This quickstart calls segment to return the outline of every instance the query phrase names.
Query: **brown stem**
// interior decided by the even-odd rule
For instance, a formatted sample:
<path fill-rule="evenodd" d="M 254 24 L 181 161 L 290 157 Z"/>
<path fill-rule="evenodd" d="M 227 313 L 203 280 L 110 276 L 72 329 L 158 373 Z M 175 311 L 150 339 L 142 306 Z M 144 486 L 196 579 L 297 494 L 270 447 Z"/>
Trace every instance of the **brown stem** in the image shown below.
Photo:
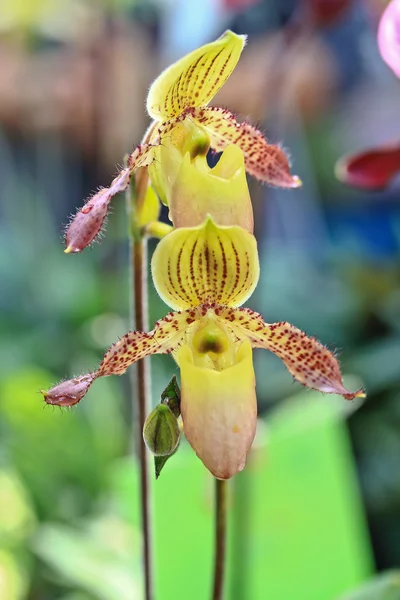
<path fill-rule="evenodd" d="M 226 559 L 226 531 L 227 509 L 227 488 L 228 484 L 226 480 L 221 480 L 215 479 L 215 546 L 214 569 L 214 575 L 213 600 L 222 600 L 223 596 L 223 590 Z"/>
<path fill-rule="evenodd" d="M 149 384 L 149 361 L 145 358 L 137 363 L 132 383 L 133 436 L 137 443 L 140 473 L 140 502 L 143 543 L 143 557 L 145 600 L 153 600 L 152 537 L 151 514 L 151 501 L 149 489 L 149 474 L 148 459 L 142 433 L 145 420 L 151 408 Z M 138 198 L 135 178 L 127 189 L 127 211 L 130 235 L 130 257 L 132 294 L 131 298 L 132 326 L 134 330 L 148 331 L 147 266 L 147 240 L 138 236 L 134 231 L 135 226 L 137 202 Z"/>

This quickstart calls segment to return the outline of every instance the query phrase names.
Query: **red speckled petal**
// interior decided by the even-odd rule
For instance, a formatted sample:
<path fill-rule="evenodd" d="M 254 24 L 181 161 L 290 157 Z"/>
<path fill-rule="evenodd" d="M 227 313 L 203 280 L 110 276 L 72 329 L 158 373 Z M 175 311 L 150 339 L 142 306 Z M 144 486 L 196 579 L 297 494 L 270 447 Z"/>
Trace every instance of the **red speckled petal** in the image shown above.
<path fill-rule="evenodd" d="M 152 332 L 148 333 L 137 331 L 130 332 L 125 335 L 107 351 L 99 368 L 99 375 L 120 375 L 124 373 L 130 365 L 146 356 L 157 353 L 168 353 L 172 351 L 177 347 L 184 336 L 187 328 L 195 319 L 195 314 L 191 311 L 187 312 L 185 311 L 181 313 L 170 312 L 166 317 L 157 322 Z"/>
<path fill-rule="evenodd" d="M 261 132 L 246 122 L 238 123 L 232 113 L 225 109 L 214 107 L 199 107 L 191 110 L 191 116 L 200 125 L 205 128 L 210 137 L 212 148 L 218 151 L 224 150 L 228 145 L 233 143 L 239 146 L 244 154 L 246 171 L 258 179 L 271 185 L 286 188 L 295 188 L 301 185 L 300 179 L 296 176 L 291 175 L 289 161 L 283 150 L 277 145 L 269 144 Z"/>
<path fill-rule="evenodd" d="M 363 391 L 350 392 L 343 385 L 338 362 L 332 353 L 320 343 L 292 325 L 286 322 L 270 324 L 265 323 L 261 315 L 248 309 L 236 309 L 222 308 L 215 313 L 229 322 L 232 329 L 239 338 L 247 337 L 251 342 L 253 347 L 264 348 L 272 352 L 282 359 L 289 371 L 297 381 L 310 388 L 326 393 L 332 393 L 341 395 L 348 400 L 352 400 L 357 397 L 365 397 Z"/>
<path fill-rule="evenodd" d="M 178 348 L 186 333 L 187 328 L 196 320 L 197 314 L 194 310 L 177 313 L 172 312 L 157 322 L 152 332 L 148 333 L 137 331 L 130 332 L 125 335 L 107 351 L 97 371 L 63 382 L 47 391 L 41 390 L 47 404 L 62 406 L 72 406 L 82 399 L 95 379 L 102 376 L 117 375 L 122 375 L 130 365 L 146 356 L 157 353 L 169 353 Z"/>

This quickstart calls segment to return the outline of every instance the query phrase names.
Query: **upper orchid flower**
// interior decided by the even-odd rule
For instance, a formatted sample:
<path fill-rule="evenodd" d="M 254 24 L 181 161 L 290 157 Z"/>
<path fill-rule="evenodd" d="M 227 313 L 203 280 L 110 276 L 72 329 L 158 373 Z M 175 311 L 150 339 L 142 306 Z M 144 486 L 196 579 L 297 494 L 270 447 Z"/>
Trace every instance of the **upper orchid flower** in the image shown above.
<path fill-rule="evenodd" d="M 176 139 L 175 130 L 181 124 L 180 136 L 186 127 L 193 123 L 208 137 L 211 148 L 220 152 L 233 143 L 242 150 L 247 172 L 264 182 L 280 187 L 293 188 L 301 184 L 299 178 L 291 175 L 287 156 L 279 146 L 269 144 L 261 132 L 246 122 L 238 123 L 233 114 L 225 109 L 207 106 L 214 96 L 227 80 L 237 64 L 247 38 L 228 31 L 217 40 L 199 48 L 184 57 L 165 70 L 154 82 L 150 88 L 147 100 L 147 111 L 154 120 L 147 133 L 142 144 L 137 147 L 129 157 L 128 166 L 119 173 L 109 188 L 102 189 L 90 199 L 72 221 L 66 232 L 67 253 L 80 251 L 93 241 L 100 230 L 112 197 L 127 187 L 132 173 L 138 168 L 153 165 L 149 173 L 157 189 L 158 171 L 161 147 L 169 140 Z M 185 139 L 181 137 L 179 144 L 184 145 Z"/>
<path fill-rule="evenodd" d="M 257 285 L 259 274 L 259 265 L 255 237 L 240 226 L 217 226 L 209 216 L 202 224 L 196 227 L 182 227 L 167 235 L 158 245 L 152 259 L 152 273 L 155 286 L 160 296 L 175 310 L 159 321 L 150 333 L 134 331 L 125 335 L 107 351 L 97 371 L 59 384 L 43 394 L 47 403 L 64 406 L 70 406 L 80 401 L 96 378 L 103 376 L 123 374 L 129 366 L 145 356 L 157 353 L 173 353 L 181 372 L 181 412 L 186 437 L 207 468 L 218 478 L 227 479 L 243 468 L 255 434 L 257 413 L 252 353 L 252 348 L 265 348 L 279 356 L 295 379 L 307 387 L 328 393 L 337 393 L 350 400 L 364 394 L 360 391 L 353 393 L 343 387 L 338 361 L 324 346 L 295 327 L 285 322 L 266 324 L 261 316 L 247 308 L 239 308 L 249 297 Z"/>

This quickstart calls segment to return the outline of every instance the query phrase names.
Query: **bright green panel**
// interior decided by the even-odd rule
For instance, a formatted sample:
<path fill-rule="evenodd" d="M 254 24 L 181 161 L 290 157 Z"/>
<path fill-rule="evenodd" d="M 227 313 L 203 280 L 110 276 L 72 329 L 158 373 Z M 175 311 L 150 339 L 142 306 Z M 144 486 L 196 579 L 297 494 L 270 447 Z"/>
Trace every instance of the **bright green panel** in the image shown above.
<path fill-rule="evenodd" d="M 302 393 L 268 418 L 268 429 L 262 422 L 252 456 L 246 470 L 230 481 L 229 567 L 226 600 L 332 600 L 367 577 L 371 571 L 371 557 L 345 424 L 340 415 L 343 400 L 324 398 L 317 394 Z M 185 443 L 169 462 L 157 482 L 152 482 L 155 493 L 155 544 L 157 583 L 157 600 L 203 600 L 210 597 L 213 550 L 213 479 Z M 138 524 L 138 482 L 130 461 L 122 466 L 116 480 L 125 514 Z"/>
<path fill-rule="evenodd" d="M 233 562 L 240 565 L 240 569 L 232 568 L 229 599 L 236 600 L 272 598 L 276 600 L 332 600 L 345 590 L 362 581 L 371 570 L 370 552 L 359 499 L 345 425 L 327 414 L 304 395 L 283 418 L 272 419 L 269 434 L 269 445 L 256 451 L 247 470 L 238 476 L 236 484 L 237 503 L 232 516 L 234 535 L 232 541 Z"/>

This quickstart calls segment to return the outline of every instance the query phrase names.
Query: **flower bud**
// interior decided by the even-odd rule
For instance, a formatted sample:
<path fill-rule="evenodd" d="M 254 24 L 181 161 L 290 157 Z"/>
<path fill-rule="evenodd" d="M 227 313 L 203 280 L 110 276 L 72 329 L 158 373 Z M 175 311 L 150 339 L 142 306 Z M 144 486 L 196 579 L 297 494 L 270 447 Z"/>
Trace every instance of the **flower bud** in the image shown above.
<path fill-rule="evenodd" d="M 180 435 L 179 423 L 167 405 L 163 404 L 159 404 L 149 415 L 145 422 L 143 432 L 143 437 L 146 445 L 151 452 L 156 456 L 168 456 L 174 453 L 179 443 Z"/>
<path fill-rule="evenodd" d="M 80 252 L 89 245 L 101 231 L 107 213 L 111 198 L 110 189 L 103 189 L 87 202 L 75 216 L 67 228 L 65 237 L 66 247 L 65 254 Z"/>
<path fill-rule="evenodd" d="M 46 404 L 68 407 L 70 407 L 78 403 L 86 394 L 90 386 L 97 377 L 96 373 L 91 373 L 62 382 L 47 391 L 41 390 Z"/>

